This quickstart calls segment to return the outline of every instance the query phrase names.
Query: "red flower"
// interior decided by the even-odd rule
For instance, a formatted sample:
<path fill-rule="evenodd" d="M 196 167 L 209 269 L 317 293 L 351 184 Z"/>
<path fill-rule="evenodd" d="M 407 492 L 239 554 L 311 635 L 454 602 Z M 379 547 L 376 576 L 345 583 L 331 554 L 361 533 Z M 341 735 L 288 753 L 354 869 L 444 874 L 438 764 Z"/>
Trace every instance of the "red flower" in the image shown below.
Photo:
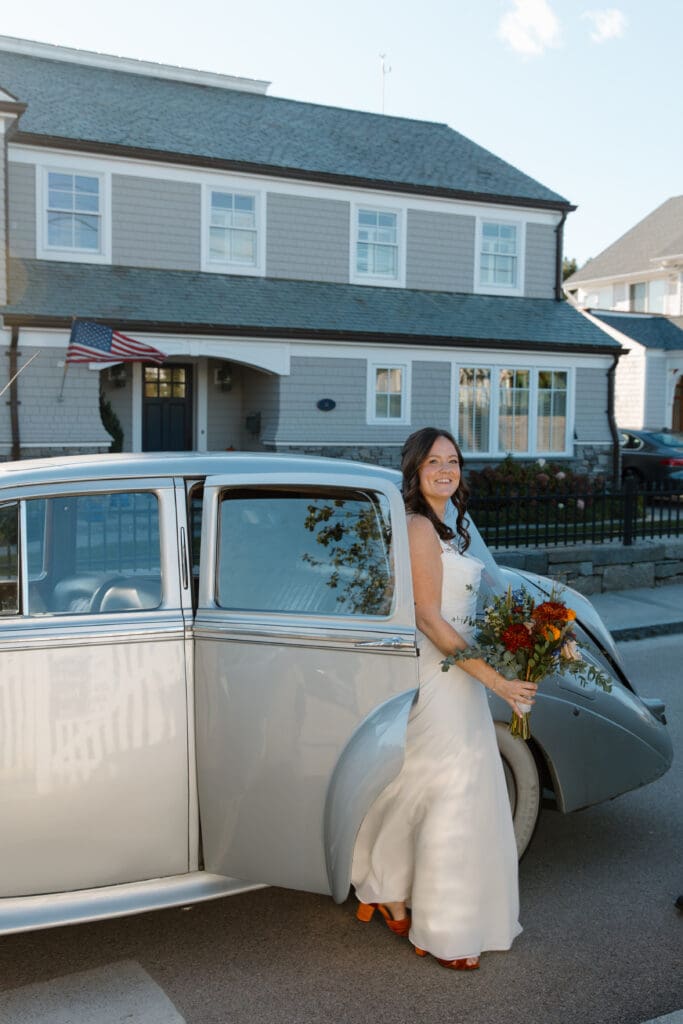
<path fill-rule="evenodd" d="M 501 640 L 508 651 L 515 652 L 520 649 L 532 650 L 534 645 L 531 637 L 525 625 L 521 624 L 513 624 L 504 630 L 501 636 Z"/>
<path fill-rule="evenodd" d="M 539 624 L 545 623 L 566 622 L 569 618 L 568 610 L 565 605 L 560 602 L 552 602 L 548 601 L 537 606 L 532 613 L 532 618 Z"/>

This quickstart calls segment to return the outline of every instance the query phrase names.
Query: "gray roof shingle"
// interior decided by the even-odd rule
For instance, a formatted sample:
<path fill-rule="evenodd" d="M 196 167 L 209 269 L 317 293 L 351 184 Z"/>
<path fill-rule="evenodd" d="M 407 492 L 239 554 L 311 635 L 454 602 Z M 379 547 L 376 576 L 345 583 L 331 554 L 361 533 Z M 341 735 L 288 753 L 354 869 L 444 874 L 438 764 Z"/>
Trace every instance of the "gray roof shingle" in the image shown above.
<path fill-rule="evenodd" d="M 593 311 L 590 312 L 598 319 L 647 348 L 666 350 L 683 350 L 683 330 L 668 318 L 649 314 L 613 314 Z"/>
<path fill-rule="evenodd" d="M 409 191 L 468 193 L 474 196 L 508 197 L 539 206 L 567 207 L 567 200 L 446 125 L 305 103 L 234 90 L 171 80 L 0 50 L 0 88 L 7 88 L 29 107 L 20 119 L 17 140 L 30 141 L 36 137 L 50 137 L 98 147 L 129 147 L 149 155 L 156 153 L 222 166 L 285 173 L 397 185 Z"/>
<path fill-rule="evenodd" d="M 656 268 L 656 263 L 650 262 L 672 256 L 680 256 L 683 251 L 683 195 L 667 200 L 597 256 L 590 260 L 563 283 L 571 286 L 601 278 L 606 278 L 627 274 L 650 271 Z"/>
<path fill-rule="evenodd" d="M 188 272 L 15 259 L 10 261 L 10 303 L 1 311 L 7 321 L 67 323 L 72 317 L 99 319 L 124 329 L 132 326 L 203 333 L 273 337 L 373 340 L 414 344 L 485 344 L 504 347 L 550 350 L 617 351 L 620 345 L 565 301 L 476 295 Z"/>

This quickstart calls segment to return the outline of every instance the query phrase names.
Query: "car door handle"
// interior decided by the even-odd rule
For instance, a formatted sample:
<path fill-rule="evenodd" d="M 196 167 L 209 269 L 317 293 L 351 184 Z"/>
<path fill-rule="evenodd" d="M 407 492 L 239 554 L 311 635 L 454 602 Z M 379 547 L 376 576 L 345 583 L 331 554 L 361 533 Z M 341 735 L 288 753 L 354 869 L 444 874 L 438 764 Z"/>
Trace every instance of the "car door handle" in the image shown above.
<path fill-rule="evenodd" d="M 358 641 L 353 646 L 357 648 L 383 648 L 396 649 L 403 648 L 408 649 L 414 647 L 413 643 L 400 636 L 393 636 L 374 640 Z"/>

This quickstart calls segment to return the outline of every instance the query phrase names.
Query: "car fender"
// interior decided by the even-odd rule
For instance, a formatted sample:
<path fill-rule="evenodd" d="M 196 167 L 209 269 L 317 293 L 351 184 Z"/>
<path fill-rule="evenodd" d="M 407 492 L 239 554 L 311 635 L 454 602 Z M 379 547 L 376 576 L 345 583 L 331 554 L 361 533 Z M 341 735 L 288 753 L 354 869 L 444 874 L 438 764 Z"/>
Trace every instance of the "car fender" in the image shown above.
<path fill-rule="evenodd" d="M 331 778 L 326 799 L 324 819 L 324 844 L 330 892 L 337 903 L 342 903 L 348 895 L 354 846 L 362 821 L 375 799 L 398 774 L 404 759 L 407 721 L 418 690 L 410 690 L 391 698 L 376 708 L 358 727 L 344 748 Z"/>

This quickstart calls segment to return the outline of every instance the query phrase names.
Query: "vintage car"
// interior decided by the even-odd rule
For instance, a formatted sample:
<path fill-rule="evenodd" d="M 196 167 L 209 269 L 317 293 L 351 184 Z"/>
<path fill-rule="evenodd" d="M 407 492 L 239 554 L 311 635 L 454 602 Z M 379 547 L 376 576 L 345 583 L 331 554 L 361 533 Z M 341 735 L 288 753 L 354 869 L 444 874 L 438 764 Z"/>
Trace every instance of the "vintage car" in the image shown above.
<path fill-rule="evenodd" d="M 396 472 L 358 463 L 266 453 L 81 456 L 1 465 L 0 474 L 0 932 L 14 932 L 191 903 L 273 884 L 347 898 L 354 837 L 370 804 L 401 767 L 407 718 L 417 692 L 417 649 L 405 515 Z M 671 764 L 672 750 L 661 703 L 639 699 L 629 683 L 609 634 L 586 599 L 571 593 L 588 656 L 613 678 L 610 694 L 559 675 L 544 682 L 533 715 L 533 739 L 527 744 L 508 735 L 509 707 L 489 693 L 509 788 L 520 854 L 530 840 L 544 794 L 564 813 L 602 801 L 660 777 Z M 485 561 L 485 586 L 494 591 L 506 586 L 513 573 L 499 569 L 474 528 L 473 552 Z M 525 585 L 547 593 L 550 581 L 526 576 Z"/>

